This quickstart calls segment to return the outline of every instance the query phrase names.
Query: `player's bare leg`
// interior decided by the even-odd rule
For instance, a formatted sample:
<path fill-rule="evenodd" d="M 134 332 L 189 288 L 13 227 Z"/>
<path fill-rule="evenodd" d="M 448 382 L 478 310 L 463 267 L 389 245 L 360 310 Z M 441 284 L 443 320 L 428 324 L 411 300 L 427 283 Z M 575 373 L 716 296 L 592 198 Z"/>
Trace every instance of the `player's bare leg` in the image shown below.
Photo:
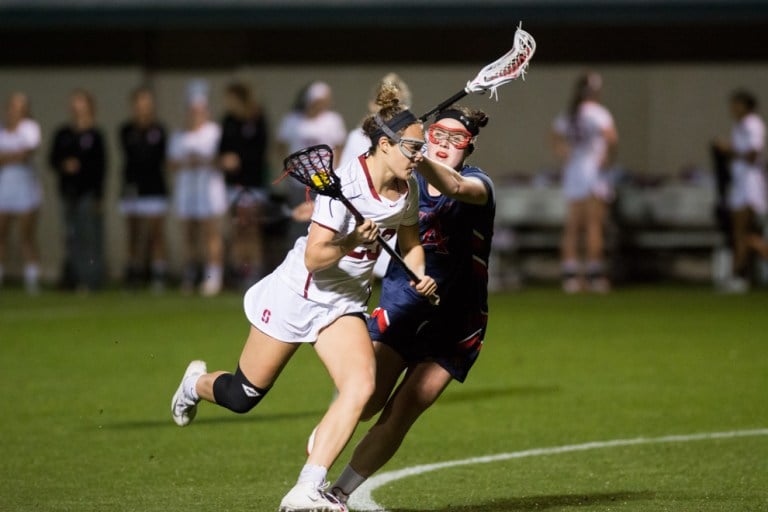
<path fill-rule="evenodd" d="M 398 352 L 386 345 L 382 343 L 374 341 L 373 345 L 376 361 L 376 381 L 374 394 L 366 405 L 361 416 L 361 420 L 368 421 L 381 410 L 386 404 L 396 384 L 399 377 L 406 366 L 405 362 Z"/>
<path fill-rule="evenodd" d="M 22 253 L 23 258 L 25 262 L 24 275 L 25 287 L 28 293 L 34 294 L 38 292 L 39 266 L 39 256 L 36 238 L 37 228 L 38 210 L 33 210 L 19 216 L 19 230 Z"/>
<path fill-rule="evenodd" d="M 603 293 L 610 290 L 610 283 L 606 275 L 604 261 L 604 227 L 607 208 L 606 202 L 599 198 L 593 197 L 586 202 L 586 224 L 585 222 L 586 234 L 587 273 L 592 291 Z"/>
<path fill-rule="evenodd" d="M 165 285 L 167 270 L 167 255 L 165 235 L 165 220 L 164 216 L 150 216 L 147 220 L 149 231 L 149 240 L 152 265 L 152 270 L 153 289 L 156 291 L 161 291 Z"/>
<path fill-rule="evenodd" d="M 206 265 L 204 279 L 201 289 L 203 295 L 210 296 L 218 294 L 221 290 L 223 277 L 223 262 L 224 246 L 219 217 L 212 217 L 202 221 L 201 225 L 204 235 L 206 251 Z"/>
<path fill-rule="evenodd" d="M 182 291 L 185 293 L 191 293 L 194 287 L 198 261 L 199 247 L 198 241 L 200 228 L 199 221 L 192 219 L 187 219 L 183 221 L 185 253 L 186 262 L 182 282 Z"/>
<path fill-rule="evenodd" d="M 10 229 L 11 215 L 9 214 L 0 213 L 0 285 L 1 285 L 4 277 L 3 264 L 5 260 L 6 246 Z"/>
<path fill-rule="evenodd" d="M 287 343 L 275 339 L 252 326 L 249 335 L 240 357 L 239 366 L 246 379 L 255 386 L 262 389 L 269 389 L 301 344 Z M 200 398 L 210 402 L 216 403 L 214 392 L 214 383 L 216 379 L 227 372 L 221 371 L 203 374 L 196 383 L 196 390 Z"/>
<path fill-rule="evenodd" d="M 332 488 L 333 492 L 343 501 L 367 478 L 383 466 L 396 452 L 408 431 L 421 414 L 436 401 L 452 380 L 451 375 L 436 363 L 427 362 L 421 363 L 410 369 L 385 407 L 378 420 L 357 446 L 350 462 Z"/>
<path fill-rule="evenodd" d="M 309 464 L 330 468 L 352 435 L 364 409 L 374 392 L 376 367 L 373 350 L 366 324 L 359 318 L 352 316 L 343 316 L 321 332 L 315 345 L 315 350 L 328 371 L 338 391 L 338 396 L 331 405 L 318 426 L 313 449 L 308 459 Z"/>
<path fill-rule="evenodd" d="M 567 211 L 561 242 L 561 261 L 563 284 L 563 290 L 567 293 L 576 293 L 582 291 L 583 287 L 582 279 L 580 274 L 581 270 L 579 251 L 579 245 L 581 234 L 584 229 L 586 221 L 586 201 L 569 201 Z"/>

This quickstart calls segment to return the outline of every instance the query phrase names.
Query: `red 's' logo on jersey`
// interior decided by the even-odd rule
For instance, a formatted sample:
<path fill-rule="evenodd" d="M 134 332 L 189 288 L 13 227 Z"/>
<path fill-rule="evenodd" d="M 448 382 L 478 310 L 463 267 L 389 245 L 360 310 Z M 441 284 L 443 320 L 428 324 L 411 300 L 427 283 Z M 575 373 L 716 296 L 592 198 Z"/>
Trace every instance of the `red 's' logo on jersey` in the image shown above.
<path fill-rule="evenodd" d="M 261 317 L 261 321 L 266 324 L 269 323 L 271 315 L 271 311 L 268 309 L 264 309 L 264 310 Z"/>

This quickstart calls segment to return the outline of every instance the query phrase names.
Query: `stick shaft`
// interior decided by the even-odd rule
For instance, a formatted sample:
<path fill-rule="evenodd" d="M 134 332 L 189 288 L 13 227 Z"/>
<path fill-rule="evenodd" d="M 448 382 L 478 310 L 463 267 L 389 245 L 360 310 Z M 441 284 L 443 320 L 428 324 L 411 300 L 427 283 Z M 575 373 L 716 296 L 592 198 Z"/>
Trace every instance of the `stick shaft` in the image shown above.
<path fill-rule="evenodd" d="M 420 122 L 425 122 L 429 117 L 438 112 L 455 103 L 469 94 L 465 88 L 445 100 L 428 112 L 419 117 Z"/>

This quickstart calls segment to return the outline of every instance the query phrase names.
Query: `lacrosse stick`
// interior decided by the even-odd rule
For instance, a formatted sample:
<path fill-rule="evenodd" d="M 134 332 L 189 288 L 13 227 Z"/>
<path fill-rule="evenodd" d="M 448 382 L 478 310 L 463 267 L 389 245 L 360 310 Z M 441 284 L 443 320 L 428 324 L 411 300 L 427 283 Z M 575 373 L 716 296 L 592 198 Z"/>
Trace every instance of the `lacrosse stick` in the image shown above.
<path fill-rule="evenodd" d="M 530 34 L 522 29 L 520 24 L 515 33 L 513 47 L 504 55 L 492 63 L 482 68 L 475 78 L 468 82 L 465 88 L 442 102 L 428 112 L 420 116 L 419 120 L 423 122 L 433 115 L 445 109 L 471 93 L 483 94 L 490 90 L 490 97 L 498 99 L 497 88 L 524 75 L 536 49 L 536 42 Z"/>
<path fill-rule="evenodd" d="M 353 216 L 358 224 L 364 223 L 365 219 L 357 209 L 342 193 L 340 179 L 335 173 L 333 167 L 333 153 L 331 148 L 327 145 L 322 144 L 309 147 L 289 155 L 284 161 L 284 173 L 291 176 L 317 193 L 341 201 Z M 380 245 L 392 258 L 395 262 L 401 266 L 412 281 L 418 283 L 422 280 L 410 269 L 400 255 L 378 233 L 377 241 Z M 440 300 L 438 294 L 427 297 L 433 305 L 438 305 Z"/>

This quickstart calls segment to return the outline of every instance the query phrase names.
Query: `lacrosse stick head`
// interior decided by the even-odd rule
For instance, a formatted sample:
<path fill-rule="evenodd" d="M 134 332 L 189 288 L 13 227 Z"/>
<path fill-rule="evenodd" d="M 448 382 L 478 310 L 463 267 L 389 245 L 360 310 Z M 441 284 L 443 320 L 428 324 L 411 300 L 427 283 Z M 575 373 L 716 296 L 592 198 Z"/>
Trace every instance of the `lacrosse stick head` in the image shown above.
<path fill-rule="evenodd" d="M 341 185 L 340 180 L 333 170 L 333 150 L 327 145 L 323 144 L 308 147 L 289 155 L 284 161 L 284 175 L 289 175 L 314 191 L 319 194 L 335 197 L 341 195 Z"/>
<path fill-rule="evenodd" d="M 490 90 L 492 98 L 498 98 L 497 90 L 500 86 L 518 78 L 523 77 L 536 50 L 536 43 L 534 39 L 528 32 L 524 31 L 520 24 L 515 33 L 513 47 L 504 55 L 495 61 L 482 68 L 475 78 L 468 82 L 465 90 L 469 93 L 483 93 Z"/>

